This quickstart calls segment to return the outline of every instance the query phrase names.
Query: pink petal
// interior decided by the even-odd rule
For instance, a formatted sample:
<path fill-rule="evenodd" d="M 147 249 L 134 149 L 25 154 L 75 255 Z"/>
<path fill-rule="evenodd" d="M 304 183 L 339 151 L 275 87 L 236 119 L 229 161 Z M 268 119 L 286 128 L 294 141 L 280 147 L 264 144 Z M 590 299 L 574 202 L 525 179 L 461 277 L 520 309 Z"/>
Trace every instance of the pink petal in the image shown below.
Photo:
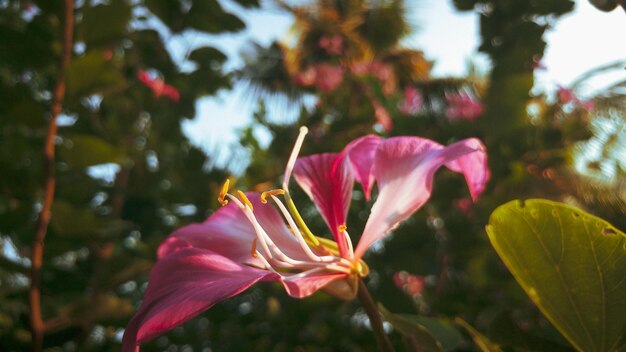
<path fill-rule="evenodd" d="M 478 197 L 483 191 L 490 176 L 490 172 L 488 168 L 486 149 L 480 140 L 473 138 L 462 140 L 465 146 L 475 149 L 477 152 L 472 152 L 449 162 L 445 165 L 454 172 L 462 173 L 466 180 L 472 198 L 475 202 Z"/>
<path fill-rule="evenodd" d="M 252 225 L 241 209 L 232 202 L 213 213 L 204 223 L 189 225 L 177 230 L 171 235 L 159 246 L 158 253 L 160 259 L 182 248 L 193 247 L 211 250 L 239 263 L 245 263 L 258 266 L 262 266 L 258 259 L 251 256 L 252 245 L 253 241 L 257 236 Z M 261 225 L 280 249 L 294 259 L 303 260 L 307 258 L 300 246 L 286 226 L 281 216 L 271 204 L 263 204 L 260 200 L 260 196 L 256 193 L 250 192 L 245 194 L 254 206 L 254 214 Z"/>
<path fill-rule="evenodd" d="M 421 207 L 429 198 L 431 193 L 434 173 L 440 167 L 445 164 L 455 171 L 464 173 L 474 197 L 483 190 L 488 177 L 488 172 L 484 147 L 477 139 L 466 139 L 449 146 L 445 147 L 433 141 L 416 137 L 396 137 L 381 142 L 377 150 L 374 162 L 373 173 L 379 188 L 379 195 L 373 206 L 363 234 L 355 251 L 355 258 L 361 258 L 365 251 L 375 242 Z"/>
<path fill-rule="evenodd" d="M 238 264 L 227 258 L 211 251 L 193 248 L 186 248 L 178 251 L 158 261 L 151 273 L 148 287 L 142 305 L 127 327 L 124 334 L 122 352 L 138 351 L 138 344 L 173 328 L 196 316 L 220 301 L 238 294 L 260 280 L 269 281 L 279 280 L 278 275 L 265 270 L 261 270 Z"/>
<path fill-rule="evenodd" d="M 348 163 L 340 162 L 341 160 L 336 153 L 323 153 L 297 159 L 294 167 L 293 174 L 298 183 L 314 202 L 331 230 L 338 245 L 340 255 L 345 257 L 348 252 L 347 243 L 344 236 L 339 235 L 338 226 L 345 224 L 353 187 L 354 178 L 349 167 Z"/>
<path fill-rule="evenodd" d="M 178 102 L 180 98 L 180 94 L 178 90 L 174 87 L 168 84 L 164 84 L 161 94 L 164 96 L 168 97 L 171 101 L 176 102 Z"/>
<path fill-rule="evenodd" d="M 322 272 L 320 273 L 315 273 L 306 275 L 300 274 L 284 274 L 282 282 L 288 294 L 295 298 L 303 298 L 309 296 L 333 281 L 342 278 L 347 277 L 347 274 Z"/>
<path fill-rule="evenodd" d="M 381 141 L 380 137 L 373 135 L 369 135 L 357 139 L 353 141 L 344 148 L 341 155 L 347 155 L 352 171 L 357 182 L 359 182 L 362 186 L 365 194 L 366 200 L 370 199 L 372 186 L 373 188 L 374 178 L 372 172 L 372 168 L 375 155 L 376 149 Z"/>

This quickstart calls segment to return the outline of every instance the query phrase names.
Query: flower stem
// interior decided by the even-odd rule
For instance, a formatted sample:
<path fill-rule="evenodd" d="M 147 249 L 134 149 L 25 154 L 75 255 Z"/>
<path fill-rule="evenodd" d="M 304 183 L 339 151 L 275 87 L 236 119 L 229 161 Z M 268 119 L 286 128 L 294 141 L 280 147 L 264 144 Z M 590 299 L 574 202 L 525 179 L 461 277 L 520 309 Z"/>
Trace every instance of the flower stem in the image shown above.
<path fill-rule="evenodd" d="M 371 326 L 375 334 L 379 351 L 384 352 L 393 352 L 394 349 L 384 329 L 383 322 L 379 311 L 365 284 L 360 277 L 358 280 L 359 285 L 358 292 L 358 298 L 360 303 L 366 312 L 369 318 Z"/>

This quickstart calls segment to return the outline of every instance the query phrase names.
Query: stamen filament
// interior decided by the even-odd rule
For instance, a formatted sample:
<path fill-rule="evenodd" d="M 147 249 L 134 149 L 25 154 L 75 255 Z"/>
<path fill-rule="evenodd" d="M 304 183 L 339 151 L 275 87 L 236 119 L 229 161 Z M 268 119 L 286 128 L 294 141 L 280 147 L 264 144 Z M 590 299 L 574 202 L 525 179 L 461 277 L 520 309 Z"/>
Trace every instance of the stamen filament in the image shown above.
<path fill-rule="evenodd" d="M 259 251 L 256 251 L 256 258 L 260 260 L 263 265 L 264 265 L 266 269 L 271 271 L 276 274 L 278 274 L 278 273 Z"/>
<path fill-rule="evenodd" d="M 335 260 L 335 257 L 331 256 L 327 256 L 321 257 L 315 254 L 307 244 L 298 228 L 293 219 L 284 205 L 275 195 L 270 195 L 279 208 L 287 221 L 301 247 L 305 253 L 311 260 L 318 261 L 326 261 L 326 262 Z"/>
<path fill-rule="evenodd" d="M 251 252 L 251 256 L 254 258 L 256 258 L 258 252 L 256 246 L 257 243 L 257 239 L 255 237 L 252 242 Z"/>
<path fill-rule="evenodd" d="M 348 248 L 348 259 L 352 260 L 354 258 L 354 254 L 353 245 L 350 237 L 347 231 L 346 232 L 346 227 L 347 226 L 344 225 L 340 226 L 340 229 L 343 228 L 343 231 L 339 232 L 343 234 L 346 239 L 346 241 Z"/>
<path fill-rule="evenodd" d="M 288 192 L 285 195 L 285 199 L 290 212 L 297 223 L 299 228 L 303 231 L 309 241 L 310 241 L 316 246 L 320 246 L 320 243 L 315 235 L 311 231 L 308 227 L 299 213 L 293 201 Z"/>
<path fill-rule="evenodd" d="M 308 127 L 302 126 L 299 131 L 299 134 L 297 138 L 288 161 L 284 174 L 282 187 L 288 194 L 288 186 L 292 172 L 294 167 L 305 137 L 308 132 Z"/>
<path fill-rule="evenodd" d="M 230 194 L 227 193 L 226 196 L 231 200 L 242 210 L 253 226 L 257 235 L 257 237 L 262 248 L 270 259 L 274 258 L 268 246 L 262 233 L 264 232 L 260 225 L 254 216 L 251 210 L 246 206 L 238 199 Z"/>
<path fill-rule="evenodd" d="M 276 264 L 282 267 L 287 268 L 307 266 L 316 266 L 324 263 L 314 262 L 309 262 L 292 259 L 280 250 L 262 227 L 256 218 L 251 208 L 244 204 L 238 199 L 230 194 L 226 195 L 240 207 L 253 226 L 262 247 L 270 260 L 274 260 Z"/>

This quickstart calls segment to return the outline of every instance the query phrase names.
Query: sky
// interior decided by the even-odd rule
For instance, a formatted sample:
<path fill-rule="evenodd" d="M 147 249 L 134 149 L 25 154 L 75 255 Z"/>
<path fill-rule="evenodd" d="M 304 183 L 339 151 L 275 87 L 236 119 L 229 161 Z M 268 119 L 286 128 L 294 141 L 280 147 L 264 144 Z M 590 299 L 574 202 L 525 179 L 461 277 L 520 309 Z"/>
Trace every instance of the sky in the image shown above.
<path fill-rule="evenodd" d="M 626 47 L 619 33 L 626 33 L 626 14 L 620 9 L 607 13 L 598 11 L 585 0 L 577 0 L 575 11 L 559 19 L 555 27 L 549 30 L 545 36 L 548 46 L 542 62 L 546 69 L 536 73 L 537 89 L 549 92 L 558 86 L 567 86 L 581 74 L 595 67 L 626 58 Z M 414 34 L 405 40 L 404 45 L 422 50 L 428 59 L 434 61 L 433 76 L 463 76 L 471 62 L 487 69 L 489 62 L 485 55 L 477 52 L 480 40 L 478 15 L 473 12 L 457 12 L 449 0 L 408 0 L 409 19 L 418 25 Z M 231 91 L 222 91 L 217 96 L 200 99 L 197 103 L 197 117 L 183 124 L 183 129 L 193 143 L 210 152 L 222 149 L 217 161 L 218 165 L 233 157 L 230 151 L 238 144 L 239 130 L 248 124 L 257 103 L 248 97 L 244 86 L 238 85 Z M 288 35 L 292 20 L 286 13 L 270 6 L 266 1 L 260 10 L 245 10 L 223 1 L 226 8 L 241 17 L 247 24 L 246 30 L 240 33 L 215 36 L 188 35 L 171 43 L 173 53 L 186 53 L 189 46 L 212 45 L 226 53 L 230 57 L 225 69 L 237 68 L 243 64 L 239 54 L 253 41 L 266 45 L 277 39 L 284 39 Z M 294 120 L 298 109 L 286 109 L 284 104 L 268 105 L 268 111 L 273 120 L 284 121 Z M 626 80 L 626 71 L 595 81 L 589 88 L 590 92 L 618 79 Z M 268 143 L 271 137 L 261 129 L 255 131 L 262 142 Z"/>

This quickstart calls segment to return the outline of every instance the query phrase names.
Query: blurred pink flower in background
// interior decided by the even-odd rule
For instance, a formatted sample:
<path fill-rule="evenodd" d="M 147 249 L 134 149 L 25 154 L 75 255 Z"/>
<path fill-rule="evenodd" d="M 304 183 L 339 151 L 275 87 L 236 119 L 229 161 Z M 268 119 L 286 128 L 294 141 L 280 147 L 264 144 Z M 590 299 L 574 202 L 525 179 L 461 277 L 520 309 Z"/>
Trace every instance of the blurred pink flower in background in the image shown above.
<path fill-rule="evenodd" d="M 180 94 L 178 90 L 174 87 L 165 83 L 162 79 L 157 78 L 153 77 L 147 72 L 143 70 L 139 70 L 137 74 L 137 79 L 150 89 L 151 89 L 155 98 L 160 98 L 158 97 L 164 96 L 174 102 L 178 102 L 180 98 Z"/>
<path fill-rule="evenodd" d="M 472 217 L 474 214 L 473 205 L 473 201 L 469 198 L 465 198 L 456 199 L 453 203 L 454 207 L 461 213 L 468 217 Z"/>
<path fill-rule="evenodd" d="M 411 274 L 405 271 L 399 271 L 394 274 L 393 277 L 394 284 L 401 289 L 407 294 L 414 298 L 421 295 L 424 289 L 425 285 L 425 277 Z"/>
<path fill-rule="evenodd" d="M 560 103 L 563 104 L 567 104 L 571 102 L 575 102 L 578 100 L 573 92 L 573 91 L 568 88 L 560 86 L 557 89 L 557 95 Z"/>
<path fill-rule="evenodd" d="M 380 124 L 384 130 L 388 132 L 392 130 L 393 124 L 391 117 L 387 109 L 383 106 L 377 101 L 375 100 L 373 103 L 375 115 L 375 118 L 378 124 Z"/>
<path fill-rule="evenodd" d="M 483 105 L 478 99 L 466 93 L 455 93 L 446 95 L 446 101 L 448 105 L 446 114 L 450 120 L 464 120 L 473 121 L 483 113 Z"/>
<path fill-rule="evenodd" d="M 326 92 L 335 90 L 342 82 L 344 72 L 343 68 L 326 64 L 318 64 L 309 66 L 294 77 L 294 83 L 306 87 L 314 86 L 321 90 Z"/>
<path fill-rule="evenodd" d="M 400 105 L 400 112 L 406 115 L 411 115 L 415 114 L 421 110 L 423 106 L 423 98 L 421 92 L 416 88 L 412 86 L 404 86 L 404 99 Z"/>
<path fill-rule="evenodd" d="M 343 38 L 339 35 L 336 34 L 331 36 L 324 36 L 320 38 L 319 43 L 319 47 L 323 49 L 330 55 L 340 55 L 343 51 Z"/>
<path fill-rule="evenodd" d="M 571 104 L 572 107 L 578 107 L 583 109 L 587 111 L 592 111 L 595 107 L 595 103 L 593 100 L 581 101 L 576 95 L 573 90 L 562 86 L 558 86 L 556 93 L 560 104 L 564 105 Z"/>
<path fill-rule="evenodd" d="M 375 77 L 381 82 L 382 86 L 382 90 L 385 95 L 388 95 L 393 93 L 395 89 L 395 81 L 396 83 L 393 67 L 390 65 L 380 61 L 371 61 L 373 62 L 364 63 L 362 62 L 354 64 L 350 67 L 351 72 L 356 76 L 360 76 L 371 75 Z"/>

